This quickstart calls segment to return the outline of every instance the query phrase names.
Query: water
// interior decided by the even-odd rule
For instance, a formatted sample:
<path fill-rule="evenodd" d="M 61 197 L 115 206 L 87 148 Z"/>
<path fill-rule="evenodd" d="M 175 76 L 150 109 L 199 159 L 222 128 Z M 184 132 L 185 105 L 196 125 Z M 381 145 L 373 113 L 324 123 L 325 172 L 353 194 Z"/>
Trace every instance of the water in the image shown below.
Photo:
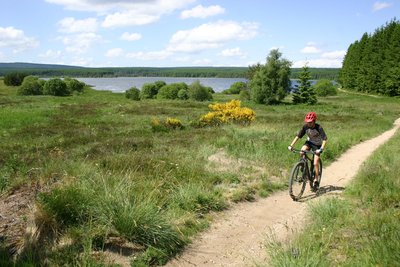
<path fill-rule="evenodd" d="M 246 82 L 248 81 L 243 78 L 195 78 L 173 77 L 117 77 L 115 78 L 75 78 L 89 85 L 93 86 L 94 89 L 99 90 L 107 90 L 118 93 L 122 93 L 134 86 L 139 89 L 141 89 L 144 83 L 152 83 L 161 80 L 166 82 L 166 84 L 183 82 L 189 85 L 198 79 L 202 85 L 213 88 L 214 92 L 221 92 L 224 90 L 229 89 L 232 84 L 239 81 Z M 297 80 L 291 79 L 291 88 L 294 89 L 298 85 L 299 85 Z M 310 80 L 312 85 L 316 83 L 316 80 Z"/>
<path fill-rule="evenodd" d="M 152 83 L 159 80 L 164 81 L 168 84 L 173 83 L 183 82 L 189 85 L 198 79 L 202 85 L 213 88 L 214 92 L 221 92 L 226 89 L 229 89 L 232 84 L 239 81 L 246 82 L 248 81 L 243 78 L 197 78 L 163 77 L 118 77 L 114 78 L 76 78 L 76 79 L 85 83 L 92 86 L 97 90 L 107 90 L 118 93 L 124 92 L 130 88 L 134 86 L 140 90 L 144 83 Z"/>

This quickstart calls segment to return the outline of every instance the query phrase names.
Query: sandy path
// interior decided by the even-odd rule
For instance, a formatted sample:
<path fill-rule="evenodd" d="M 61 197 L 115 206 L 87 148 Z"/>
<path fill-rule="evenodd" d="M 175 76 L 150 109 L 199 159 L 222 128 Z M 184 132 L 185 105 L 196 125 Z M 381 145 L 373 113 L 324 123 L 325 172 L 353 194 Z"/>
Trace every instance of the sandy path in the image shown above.
<path fill-rule="evenodd" d="M 265 263 L 268 259 L 264 244 L 267 235 L 272 235 L 281 240 L 287 237 L 292 230 L 294 221 L 305 220 L 307 203 L 334 194 L 340 193 L 351 179 L 355 176 L 363 162 L 381 145 L 391 137 L 400 126 L 400 118 L 395 123 L 393 128 L 374 138 L 356 145 L 343 154 L 340 158 L 325 169 L 321 183 L 321 194 L 316 198 L 315 194 L 310 192 L 308 186 L 304 195 L 303 202 L 293 202 L 287 192 L 279 192 L 267 198 L 261 199 L 256 202 L 241 203 L 221 215 L 213 224 L 208 231 L 204 233 L 188 247 L 180 257 L 171 261 L 167 266 L 252 266 L 256 263 Z"/>

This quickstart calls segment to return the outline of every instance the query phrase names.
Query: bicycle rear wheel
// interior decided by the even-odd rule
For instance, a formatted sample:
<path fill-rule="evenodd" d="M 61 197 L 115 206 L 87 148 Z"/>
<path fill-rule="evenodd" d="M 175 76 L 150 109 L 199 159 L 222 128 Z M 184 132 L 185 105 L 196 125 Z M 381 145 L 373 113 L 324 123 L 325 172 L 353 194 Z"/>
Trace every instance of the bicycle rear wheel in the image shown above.
<path fill-rule="evenodd" d="M 292 169 L 289 181 L 289 193 L 292 199 L 295 201 L 299 200 L 303 193 L 304 192 L 307 181 L 306 173 L 307 171 L 305 162 L 301 161 L 297 163 L 296 163 Z"/>

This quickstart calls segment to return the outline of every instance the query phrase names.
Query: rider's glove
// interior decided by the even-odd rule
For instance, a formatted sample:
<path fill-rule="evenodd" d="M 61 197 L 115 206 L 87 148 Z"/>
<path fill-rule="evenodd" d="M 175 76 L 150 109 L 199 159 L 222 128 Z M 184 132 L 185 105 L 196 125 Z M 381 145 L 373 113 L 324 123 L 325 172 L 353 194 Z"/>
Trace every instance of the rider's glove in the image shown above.
<path fill-rule="evenodd" d="M 321 148 L 317 150 L 316 151 L 317 154 L 322 154 L 324 150 L 325 149 Z"/>
<path fill-rule="evenodd" d="M 292 151 L 293 149 L 293 147 L 289 145 L 288 148 L 289 151 Z"/>

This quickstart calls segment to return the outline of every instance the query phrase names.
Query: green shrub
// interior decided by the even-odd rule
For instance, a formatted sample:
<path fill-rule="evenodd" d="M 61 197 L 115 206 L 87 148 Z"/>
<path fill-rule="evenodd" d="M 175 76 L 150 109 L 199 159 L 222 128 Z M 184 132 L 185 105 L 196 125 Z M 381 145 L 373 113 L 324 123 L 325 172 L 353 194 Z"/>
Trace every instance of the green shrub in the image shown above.
<path fill-rule="evenodd" d="M 321 97 L 328 96 L 337 95 L 337 90 L 336 88 L 330 80 L 326 79 L 319 79 L 313 87 L 317 96 L 323 96 Z"/>
<path fill-rule="evenodd" d="M 154 99 L 158 92 L 158 88 L 155 83 L 146 83 L 142 85 L 142 88 L 140 92 L 140 99 Z"/>
<path fill-rule="evenodd" d="M 43 86 L 41 82 L 39 81 L 38 77 L 32 76 L 26 76 L 23 81 L 21 86 L 18 88 L 17 93 L 17 94 L 22 95 L 40 95 L 42 94 Z"/>
<path fill-rule="evenodd" d="M 126 98 L 138 101 L 139 99 L 140 101 L 140 91 L 139 89 L 135 87 L 131 87 L 131 88 L 125 91 L 125 94 Z"/>
<path fill-rule="evenodd" d="M 49 80 L 44 84 L 43 93 L 46 95 L 61 96 L 65 96 L 70 95 L 70 91 L 68 90 L 66 82 L 65 82 L 59 78 L 54 78 Z"/>
<path fill-rule="evenodd" d="M 178 92 L 178 99 L 185 100 L 189 98 L 188 94 L 188 90 L 186 89 L 180 89 Z"/>
<path fill-rule="evenodd" d="M 179 89 L 180 91 L 179 87 L 174 84 L 169 84 L 162 87 L 161 88 L 158 92 L 157 97 L 157 99 L 177 99 L 178 97 Z"/>
<path fill-rule="evenodd" d="M 166 85 L 166 82 L 161 80 L 157 81 L 154 82 L 154 83 L 157 89 L 158 92 L 162 87 Z"/>
<path fill-rule="evenodd" d="M 68 91 L 72 93 L 73 92 L 83 92 L 85 85 L 85 83 L 72 78 L 67 77 L 65 78 L 64 79 L 65 84 L 66 83 Z"/>
<path fill-rule="evenodd" d="M 207 88 L 201 84 L 199 80 L 194 81 L 189 87 L 189 98 L 196 101 L 204 101 L 211 100 L 213 99 L 212 95 Z"/>
<path fill-rule="evenodd" d="M 25 73 L 15 72 L 14 72 L 12 73 L 6 74 L 4 77 L 4 84 L 8 86 L 20 86 L 22 83 L 25 77 L 29 75 Z"/>
<path fill-rule="evenodd" d="M 244 82 L 239 81 L 232 84 L 230 88 L 223 91 L 224 94 L 240 94 L 240 92 L 247 89 L 247 84 Z"/>

